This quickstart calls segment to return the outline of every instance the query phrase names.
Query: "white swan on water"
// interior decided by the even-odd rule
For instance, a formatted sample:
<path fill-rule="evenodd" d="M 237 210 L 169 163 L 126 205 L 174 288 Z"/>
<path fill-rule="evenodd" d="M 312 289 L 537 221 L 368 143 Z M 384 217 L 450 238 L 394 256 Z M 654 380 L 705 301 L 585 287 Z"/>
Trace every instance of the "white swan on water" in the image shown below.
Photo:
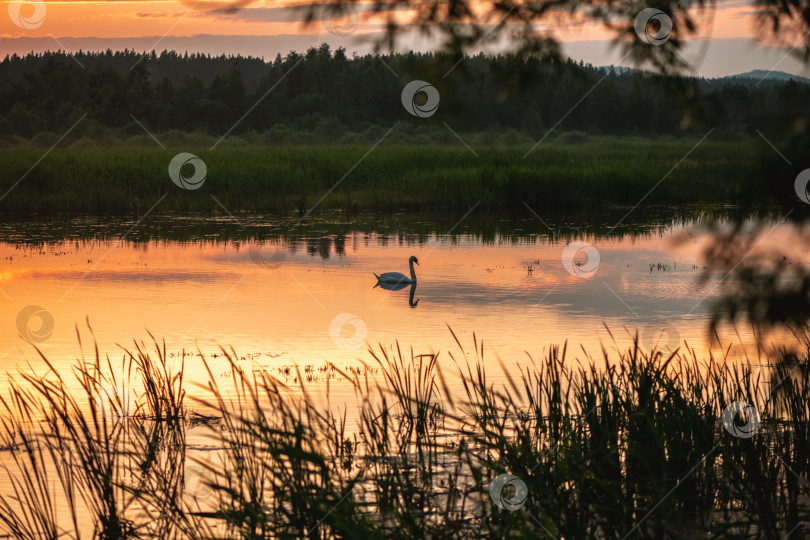
<path fill-rule="evenodd" d="M 379 283 L 400 283 L 404 284 L 409 283 L 416 283 L 417 280 L 414 268 L 414 263 L 419 264 L 417 257 L 412 256 L 409 258 L 410 274 L 410 278 L 399 272 L 388 272 L 380 275 L 374 274 Z"/>

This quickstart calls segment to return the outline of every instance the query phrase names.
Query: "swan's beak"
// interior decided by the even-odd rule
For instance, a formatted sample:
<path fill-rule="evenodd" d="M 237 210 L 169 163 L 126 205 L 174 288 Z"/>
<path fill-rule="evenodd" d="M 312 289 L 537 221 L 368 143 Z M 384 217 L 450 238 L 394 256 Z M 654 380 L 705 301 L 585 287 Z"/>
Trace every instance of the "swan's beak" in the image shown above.
<path fill-rule="evenodd" d="M 415 259 L 414 263 L 415 262 L 418 266 L 419 264 L 419 263 L 418 259 Z"/>

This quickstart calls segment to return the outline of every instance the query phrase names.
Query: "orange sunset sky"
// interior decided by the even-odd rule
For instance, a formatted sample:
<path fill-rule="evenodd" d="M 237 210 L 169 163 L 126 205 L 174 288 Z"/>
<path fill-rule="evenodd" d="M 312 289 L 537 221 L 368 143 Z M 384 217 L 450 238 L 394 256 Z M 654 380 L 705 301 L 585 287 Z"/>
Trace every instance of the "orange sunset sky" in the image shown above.
<path fill-rule="evenodd" d="M 329 32 L 329 20 L 305 26 L 301 23 L 302 13 L 294 8 L 301 3 L 264 0 L 238 0 L 242 9 L 227 9 L 229 2 L 205 0 L 98 0 L 46 1 L 40 5 L 15 0 L 6 4 L 0 25 L 0 54 L 64 49 L 68 51 L 116 49 L 155 50 L 173 49 L 179 51 L 252 55 L 271 59 L 278 53 L 285 54 L 291 50 L 301 51 L 324 41 L 362 55 L 371 52 L 370 45 L 379 34 L 382 20 L 366 12 L 370 4 L 357 4 L 357 13 L 349 20 L 335 21 L 339 25 L 345 23 L 351 32 Z M 728 75 L 756 69 L 777 70 L 807 76 L 810 72 L 783 47 L 771 46 L 760 42 L 754 18 L 755 9 L 748 0 L 733 0 L 719 3 L 713 14 L 713 24 L 705 26 L 703 32 L 690 38 L 683 56 L 694 65 L 695 73 L 710 77 Z M 612 32 L 597 24 L 583 21 L 576 17 L 550 18 L 536 29 L 552 35 L 563 43 L 567 55 L 596 65 L 619 64 L 623 53 L 611 47 Z M 436 41 L 406 33 L 399 46 L 403 50 L 430 50 L 436 48 Z M 27 29 L 15 22 L 16 12 L 24 19 L 37 18 Z M 403 11 L 395 14 L 400 21 L 409 21 L 409 12 Z M 698 20 L 710 20 L 710 13 L 698 13 Z"/>

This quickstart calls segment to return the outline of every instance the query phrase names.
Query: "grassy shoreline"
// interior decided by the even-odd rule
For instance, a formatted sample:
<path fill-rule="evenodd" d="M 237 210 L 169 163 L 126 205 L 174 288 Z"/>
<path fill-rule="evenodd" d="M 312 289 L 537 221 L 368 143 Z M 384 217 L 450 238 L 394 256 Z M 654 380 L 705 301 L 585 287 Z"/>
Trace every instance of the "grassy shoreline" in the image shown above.
<path fill-rule="evenodd" d="M 0 236 L 8 243 L 23 246 L 76 241 L 119 240 L 134 244 L 157 241 L 196 242 L 275 242 L 298 243 L 313 239 L 331 238 L 339 242 L 353 233 L 399 237 L 406 236 L 418 244 L 429 243 L 435 235 L 456 239 L 476 239 L 486 245 L 498 242 L 533 242 L 540 238 L 563 241 L 615 238 L 647 238 L 666 234 L 673 226 L 707 227 L 719 222 L 761 219 L 775 221 L 779 216 L 778 210 L 747 210 L 719 205 L 681 205 L 676 207 L 640 207 L 627 216 L 627 207 L 572 214 L 544 214 L 542 222 L 527 209 L 508 213 L 479 210 L 393 212 L 363 211 L 354 212 L 324 211 L 314 213 L 298 226 L 298 214 L 241 213 L 233 217 L 220 213 L 189 213 L 181 216 L 176 213 L 154 211 L 141 220 L 144 209 L 120 216 L 86 215 L 67 216 L 63 215 L 0 216 Z M 612 228 L 621 218 L 625 218 L 619 227 Z M 137 221 L 137 228 L 127 233 Z"/>
<path fill-rule="evenodd" d="M 0 217 L 34 213 L 117 215 L 144 212 L 157 203 L 154 212 L 223 212 L 217 200 L 231 213 L 254 212 L 305 214 L 309 209 L 353 211 L 465 210 L 478 203 L 481 210 L 508 211 L 530 207 L 538 213 L 581 212 L 636 205 L 643 199 L 644 205 L 725 204 L 756 206 L 769 199 L 752 142 L 704 142 L 693 149 L 696 141 L 657 142 L 625 139 L 602 139 L 575 145 L 541 144 L 524 158 L 530 147 L 472 147 L 477 156 L 462 146 L 380 146 L 370 151 L 370 146 L 261 147 L 255 146 L 207 148 L 56 148 L 27 173 L 45 152 L 40 148 L 7 148 L 0 151 L 0 193 L 10 192 L 0 203 Z M 204 160 L 208 175 L 199 190 L 184 190 L 171 182 L 168 172 L 169 162 L 180 152 L 190 152 Z M 194 171 L 187 165 L 182 174 L 190 176 Z"/>

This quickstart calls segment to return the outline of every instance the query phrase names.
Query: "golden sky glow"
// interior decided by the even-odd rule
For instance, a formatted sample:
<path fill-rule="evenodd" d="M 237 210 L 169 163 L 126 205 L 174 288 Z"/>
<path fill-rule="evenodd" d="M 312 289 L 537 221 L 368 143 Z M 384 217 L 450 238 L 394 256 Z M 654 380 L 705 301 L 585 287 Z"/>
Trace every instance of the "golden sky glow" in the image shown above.
<path fill-rule="evenodd" d="M 407 10 L 378 14 L 368 12 L 370 4 L 356 4 L 352 15 L 334 20 L 338 26 L 348 21 L 348 32 L 335 31 L 326 15 L 306 27 L 302 22 L 301 0 L 283 2 L 238 0 L 243 7 L 235 10 L 222 9 L 234 2 L 177 0 L 117 0 L 71 1 L 14 0 L 5 2 L 9 16 L 0 18 L 0 55 L 59 50 L 70 52 L 111 49 L 115 50 L 200 52 L 215 55 L 239 54 L 270 59 L 294 50 L 301 52 L 326 41 L 334 48 L 345 47 L 349 53 L 367 54 L 373 52 L 372 45 L 382 34 L 384 20 L 390 17 L 400 23 L 410 23 L 416 14 Z M 756 12 L 749 0 L 726 0 L 713 11 L 692 12 L 701 29 L 697 35 L 677 36 L 687 43 L 681 55 L 694 66 L 696 73 L 709 77 L 730 75 L 758 69 L 777 69 L 804 76 L 810 75 L 805 65 L 787 54 L 793 41 L 787 38 L 780 46 L 758 32 L 754 16 Z M 620 49 L 610 46 L 616 32 L 584 18 L 582 14 L 561 14 L 549 16 L 535 27 L 539 33 L 553 37 L 562 43 L 564 55 L 595 65 L 626 65 Z M 397 50 L 429 51 L 440 47 L 439 37 L 426 37 L 414 32 L 403 32 L 397 44 Z M 485 52 L 502 52 L 510 46 L 505 35 L 500 42 L 486 45 Z M 34 1 L 44 5 L 44 16 L 30 25 L 23 22 L 36 16 Z M 707 55 L 702 44 L 708 41 L 712 44 Z M 23 23 L 13 21 L 15 9 Z M 491 4 L 482 2 L 474 6 L 482 8 Z"/>
<path fill-rule="evenodd" d="M 38 28 L 27 29 L 18 27 L 8 18 L 4 18 L 0 31 L 4 37 L 39 37 L 52 35 L 59 37 L 116 37 L 161 36 L 168 33 L 173 36 L 189 36 L 197 34 L 232 35 L 326 34 L 323 24 L 315 23 L 307 28 L 295 21 L 295 13 L 283 9 L 296 4 L 291 2 L 254 2 L 235 12 L 226 12 L 220 9 L 222 2 L 181 2 L 176 0 L 122 1 L 46 1 L 47 12 L 43 22 Z M 753 11 L 750 6 L 733 3 L 729 7 L 718 7 L 711 37 L 719 39 L 750 37 L 754 35 L 751 16 Z M 542 28 L 552 32 L 562 41 L 585 41 L 610 39 L 614 34 L 599 25 L 587 22 L 583 24 L 574 17 L 550 19 Z M 374 30 L 383 17 L 363 12 L 362 7 L 358 15 L 359 33 Z M 21 6 L 21 16 L 30 17 L 34 9 L 32 5 L 26 3 Z M 396 13 L 396 20 L 405 21 L 411 16 L 406 12 Z"/>

